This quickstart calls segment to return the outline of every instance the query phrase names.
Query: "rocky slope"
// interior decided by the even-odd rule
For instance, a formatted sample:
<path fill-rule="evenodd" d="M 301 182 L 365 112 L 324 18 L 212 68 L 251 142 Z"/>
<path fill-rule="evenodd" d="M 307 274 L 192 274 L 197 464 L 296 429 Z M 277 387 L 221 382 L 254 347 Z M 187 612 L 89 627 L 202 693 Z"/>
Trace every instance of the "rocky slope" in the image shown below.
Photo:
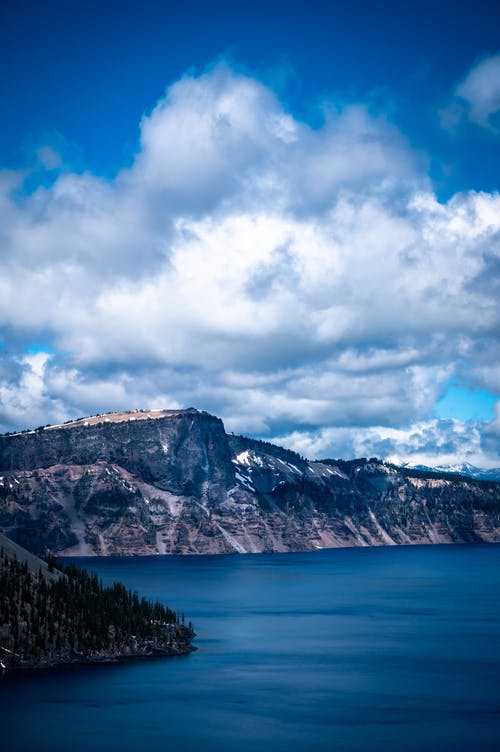
<path fill-rule="evenodd" d="M 182 411 L 144 411 L 96 416 L 63 425 L 0 437 L 0 530 L 33 551 L 75 555 L 257 552 L 303 550 L 334 546 L 483 541 L 500 541 L 500 483 L 392 466 L 376 460 L 309 462 L 292 452 L 266 442 L 226 434 L 219 418 L 190 408 Z"/>

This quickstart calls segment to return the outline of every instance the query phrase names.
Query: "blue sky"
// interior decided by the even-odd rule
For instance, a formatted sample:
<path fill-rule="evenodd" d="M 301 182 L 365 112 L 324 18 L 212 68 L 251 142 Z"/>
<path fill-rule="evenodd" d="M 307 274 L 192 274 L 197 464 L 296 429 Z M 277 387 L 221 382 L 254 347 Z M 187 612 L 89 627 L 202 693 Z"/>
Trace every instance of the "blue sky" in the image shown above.
<path fill-rule="evenodd" d="M 315 105 L 323 99 L 349 100 L 362 98 L 389 112 L 414 147 L 425 149 L 445 192 L 465 188 L 496 189 L 497 169 L 488 155 L 493 146 L 490 134 L 464 132 L 450 142 L 437 127 L 437 111 L 446 103 L 451 88 L 477 58 L 498 51 L 500 11 L 496 2 L 419 2 L 418 7 L 399 2 L 290 2 L 286 4 L 260 1 L 238 5 L 231 2 L 137 2 L 110 0 L 104 3 L 54 0 L 45 4 L 24 1 L 3 4 L 1 12 L 0 47 L 3 74 L 0 83 L 4 115 L 0 137 L 2 164 L 15 166 L 27 159 L 40 139 L 52 139 L 79 168 L 87 167 L 99 174 L 112 175 L 133 158 L 137 145 L 139 116 L 151 110 L 168 85 L 189 69 L 202 69 L 221 56 L 232 58 L 238 68 L 254 74 L 272 87 L 296 116 L 314 121 L 318 116 Z M 453 172 L 445 181 L 443 167 Z"/>
<path fill-rule="evenodd" d="M 0 430 L 10 430 L 100 411 L 136 406 L 196 406 L 221 415 L 229 429 L 278 440 L 310 456 L 379 455 L 434 464 L 455 461 L 497 466 L 500 430 L 499 295 L 500 247 L 500 10 L 496 3 L 300 2 L 278 3 L 61 2 L 4 3 L 0 12 L 0 275 Z"/>

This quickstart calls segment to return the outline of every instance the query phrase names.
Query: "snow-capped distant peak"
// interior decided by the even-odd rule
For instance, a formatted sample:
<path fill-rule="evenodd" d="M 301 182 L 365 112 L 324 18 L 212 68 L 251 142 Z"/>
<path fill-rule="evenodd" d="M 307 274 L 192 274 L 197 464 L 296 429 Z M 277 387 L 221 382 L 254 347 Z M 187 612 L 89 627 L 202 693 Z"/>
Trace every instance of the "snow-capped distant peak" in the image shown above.
<path fill-rule="evenodd" d="M 432 467 L 412 462 L 408 462 L 401 465 L 401 467 L 429 472 L 437 472 L 463 475 L 478 479 L 500 481 L 500 468 L 494 468 L 490 469 L 480 468 L 466 462 L 449 464 L 437 465 Z"/>

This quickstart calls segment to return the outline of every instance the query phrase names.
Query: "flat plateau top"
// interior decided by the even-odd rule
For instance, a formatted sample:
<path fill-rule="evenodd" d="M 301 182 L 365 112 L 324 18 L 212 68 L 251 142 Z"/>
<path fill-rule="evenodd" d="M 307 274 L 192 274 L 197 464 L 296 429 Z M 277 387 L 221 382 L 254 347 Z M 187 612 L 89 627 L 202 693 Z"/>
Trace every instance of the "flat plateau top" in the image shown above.
<path fill-rule="evenodd" d="M 162 418 L 171 416 L 186 412 L 186 410 L 138 410 L 119 412 L 113 412 L 82 418 L 62 424 L 47 426 L 44 430 L 51 430 L 63 428 L 71 428 L 77 426 L 90 426 L 102 423 L 112 423 Z"/>
<path fill-rule="evenodd" d="M 22 436 L 47 431 L 66 429 L 83 426 L 93 426 L 98 424 L 128 422 L 152 419 L 157 419 L 184 414 L 198 414 L 204 411 L 199 411 L 194 408 L 188 408 L 186 409 L 174 409 L 164 410 L 154 409 L 146 410 L 140 409 L 127 411 L 104 413 L 68 421 L 62 424 L 42 426 L 36 429 L 28 429 L 23 431 L 11 432 L 0 436 L 0 438 L 6 438 L 14 436 Z"/>

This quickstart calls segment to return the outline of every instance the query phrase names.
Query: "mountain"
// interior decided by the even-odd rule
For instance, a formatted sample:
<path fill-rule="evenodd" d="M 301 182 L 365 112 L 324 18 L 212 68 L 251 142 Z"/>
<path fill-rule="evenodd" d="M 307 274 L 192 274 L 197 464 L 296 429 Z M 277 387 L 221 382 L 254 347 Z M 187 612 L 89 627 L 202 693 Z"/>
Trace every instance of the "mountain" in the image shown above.
<path fill-rule="evenodd" d="M 418 464 L 406 463 L 404 467 L 431 472 L 439 472 L 465 476 L 478 479 L 500 482 L 500 468 L 487 469 L 483 468 L 479 468 L 469 463 L 461 463 L 444 465 L 440 465 L 433 467 Z"/>
<path fill-rule="evenodd" d="M 158 602 L 154 603 L 128 590 L 120 582 L 105 588 L 96 576 L 74 566 L 47 564 L 0 533 L 0 669 L 41 668 L 72 663 L 104 663 L 135 658 L 177 656 L 192 652 L 191 640 L 194 636 L 192 625 L 186 626 L 173 611 Z"/>
<path fill-rule="evenodd" d="M 448 474 L 399 467 L 374 459 L 308 461 L 293 452 L 267 442 L 226 434 L 221 419 L 193 408 L 185 410 L 139 411 L 106 414 L 0 437 L 0 530 L 39 555 L 49 550 L 63 555 L 162 554 L 298 551 L 341 546 L 453 542 L 500 541 L 500 484 Z"/>

